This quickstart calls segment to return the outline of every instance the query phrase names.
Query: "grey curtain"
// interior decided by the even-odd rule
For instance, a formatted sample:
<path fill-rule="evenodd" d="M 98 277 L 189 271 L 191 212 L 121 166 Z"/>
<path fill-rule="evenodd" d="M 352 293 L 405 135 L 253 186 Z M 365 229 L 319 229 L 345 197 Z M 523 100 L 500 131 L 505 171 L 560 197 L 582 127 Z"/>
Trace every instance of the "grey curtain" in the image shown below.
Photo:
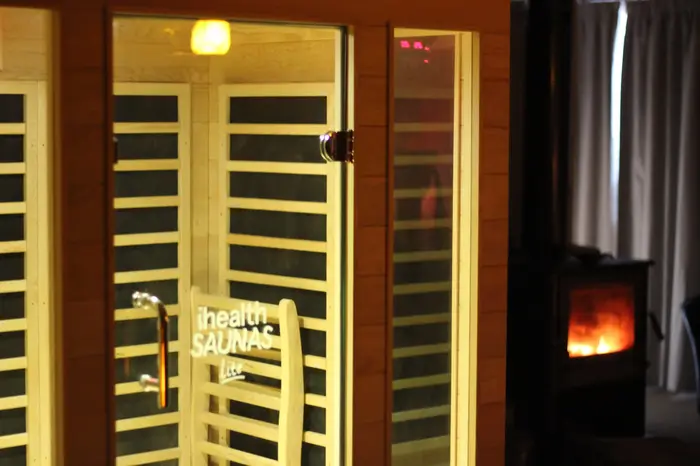
<path fill-rule="evenodd" d="M 692 388 L 692 357 L 681 322 L 680 305 L 685 298 L 700 291 L 700 147 L 698 135 L 700 131 L 700 1 L 651 0 L 629 3 L 622 82 L 619 205 L 619 254 L 639 258 L 650 258 L 656 262 L 651 274 L 650 306 L 660 314 L 666 340 L 660 345 L 650 337 L 649 354 L 651 360 L 650 381 L 673 391 Z"/>
<path fill-rule="evenodd" d="M 572 212 L 571 239 L 575 244 L 596 246 L 607 252 L 615 252 L 615 228 L 612 220 L 610 178 L 610 155 L 611 143 L 610 134 L 611 112 L 611 73 L 614 42 L 618 11 L 618 3 L 604 3 L 590 4 L 582 3 L 576 8 L 573 66 L 571 128 Z"/>

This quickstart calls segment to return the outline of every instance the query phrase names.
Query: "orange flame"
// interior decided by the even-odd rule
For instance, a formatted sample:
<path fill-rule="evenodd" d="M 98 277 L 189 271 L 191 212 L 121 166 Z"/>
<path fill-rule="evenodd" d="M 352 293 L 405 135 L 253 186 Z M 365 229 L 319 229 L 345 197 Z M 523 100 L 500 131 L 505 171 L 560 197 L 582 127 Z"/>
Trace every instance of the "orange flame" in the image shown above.
<path fill-rule="evenodd" d="M 576 289 L 571 294 L 571 309 L 568 336 L 568 352 L 570 357 L 583 357 L 620 352 L 632 348 L 634 344 L 634 305 L 631 287 L 616 286 L 614 287 L 603 287 L 595 289 Z"/>

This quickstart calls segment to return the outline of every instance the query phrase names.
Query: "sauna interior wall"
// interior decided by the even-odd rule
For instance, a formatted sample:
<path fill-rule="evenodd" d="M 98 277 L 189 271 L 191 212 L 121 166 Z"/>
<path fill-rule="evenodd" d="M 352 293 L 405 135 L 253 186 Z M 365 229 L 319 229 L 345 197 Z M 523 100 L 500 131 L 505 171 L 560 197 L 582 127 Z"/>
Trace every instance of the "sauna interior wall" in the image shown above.
<path fill-rule="evenodd" d="M 221 101 L 218 95 L 222 85 L 322 84 L 325 89 L 332 88 L 335 77 L 335 35 L 332 31 L 277 27 L 265 29 L 251 25 L 234 26 L 231 52 L 225 58 L 195 56 L 190 53 L 189 42 L 193 21 L 127 17 L 114 21 L 114 47 L 115 133 L 119 140 L 120 124 L 132 125 L 130 131 L 141 125 L 147 134 L 158 121 L 148 114 L 148 106 L 131 110 L 119 100 L 121 95 L 177 96 L 181 127 L 178 137 L 187 139 L 188 147 L 179 156 L 179 170 L 146 171 L 133 169 L 141 160 L 129 160 L 127 143 L 120 143 L 126 157 L 115 166 L 116 248 L 116 381 L 117 449 L 121 464 L 140 464 L 144 461 L 162 461 L 167 465 L 185 451 L 181 441 L 190 404 L 179 392 L 187 380 L 176 375 L 188 366 L 174 354 L 170 361 L 174 367 L 172 395 L 176 402 L 165 412 L 156 409 L 153 395 L 138 393 L 134 375 L 154 370 L 155 320 L 128 305 L 130 291 L 137 286 L 163 295 L 174 315 L 170 340 L 178 340 L 179 305 L 191 284 L 214 293 L 228 293 L 221 255 L 221 244 L 226 242 L 226 233 L 220 229 L 218 192 L 229 181 L 216 171 L 222 167 L 216 158 L 225 157 L 217 139 L 211 137 L 212 127 L 219 122 Z M 37 11 L 8 11 L 3 14 L 3 64 L 0 81 L 46 82 L 48 31 L 39 21 Z M 178 229 L 154 239 L 153 244 L 133 244 L 146 214 L 152 224 L 169 222 L 159 217 L 158 208 L 128 209 L 140 201 L 134 197 L 161 194 L 164 190 L 180 197 Z M 323 432 L 326 421 L 322 409 L 307 406 L 307 430 Z M 307 464 L 323 464 L 323 441 L 316 440 L 315 445 L 306 445 Z M 26 461 L 21 451 L 12 448 L 9 466 L 24 465 Z M 175 298 L 163 278 L 177 279 Z M 150 142 L 153 153 L 164 152 L 158 143 Z M 176 352 L 187 351 L 187 346 L 172 345 Z M 17 430 L 24 428 L 24 420 L 17 418 Z M 176 275 L 158 274 L 168 267 Z M 23 437 L 13 437 L 12 442 L 23 441 Z M 21 412 L 14 410 L 10 413 L 21 417 Z M 178 400 L 184 408 L 178 413 Z"/>
<path fill-rule="evenodd" d="M 227 115 L 231 101 L 221 93 L 243 89 L 254 99 L 265 96 L 286 97 L 305 86 L 332 92 L 335 75 L 336 35 L 333 30 L 232 23 L 232 48 L 225 57 L 200 57 L 190 54 L 191 20 L 119 17 L 114 22 L 115 133 L 119 142 L 116 180 L 117 284 L 117 453 L 122 461 L 167 461 L 200 454 L 195 444 L 191 452 L 188 433 L 199 413 L 190 412 L 190 399 L 200 395 L 188 386 L 189 360 L 185 315 L 192 312 L 186 304 L 190 284 L 198 286 L 210 293 L 273 304 L 283 298 L 293 299 L 306 323 L 302 323 L 306 391 L 304 465 L 324 465 L 332 440 L 331 362 L 328 350 L 332 334 L 326 303 L 332 299 L 333 278 L 327 275 L 332 247 L 324 251 L 308 245 L 332 244 L 331 221 L 321 215 L 278 211 L 274 206 L 257 210 L 255 205 L 279 200 L 308 202 L 325 211 L 332 210 L 325 169 L 314 142 L 312 152 L 296 153 L 297 148 L 277 146 L 272 152 L 257 153 L 246 145 L 242 159 L 234 158 L 231 139 L 221 140 L 211 135 L 231 124 L 247 125 L 253 134 L 269 125 L 252 104 L 248 114 Z M 148 231 L 159 238 L 149 244 L 128 242 L 141 232 L 127 229 L 128 217 L 149 209 L 154 223 L 161 207 L 129 209 L 134 195 L 126 192 L 144 175 L 127 167 L 138 148 L 125 145 L 127 138 L 119 129 L 125 124 L 152 125 L 146 103 L 134 116 L 119 115 L 129 104 L 121 98 L 132 93 L 178 96 L 177 120 L 184 129 L 179 134 L 180 176 L 168 179 L 166 171 L 148 174 L 148 181 L 156 191 L 142 192 L 137 196 L 178 196 L 178 243 L 162 240 L 174 232 L 161 230 L 169 222 L 165 220 Z M 141 345 L 154 343 L 153 320 L 140 315 L 132 320 L 126 291 L 137 288 L 157 293 L 178 317 L 178 334 L 171 334 L 171 341 L 178 341 L 177 356 L 173 354 L 173 398 L 179 401 L 168 414 L 154 408 L 151 394 L 133 393 L 129 388 L 137 376 L 156 361 L 153 346 L 146 350 Z M 276 457 L 275 442 L 254 424 L 232 429 L 231 437 L 215 431 L 227 423 L 213 415 L 207 423 L 220 444 L 263 457 Z M 209 409 L 277 425 L 278 417 L 274 409 L 240 403 L 233 394 L 233 403 Z M 247 162 L 304 162 L 307 172 L 264 173 Z M 275 381 L 248 374 L 245 378 L 259 384 L 277 386 Z M 323 118 L 333 113 L 333 95 L 327 95 Z M 278 276 L 271 281 L 250 276 L 258 273 Z M 310 240 L 306 248 L 293 245 L 298 240 Z M 322 130 L 310 129 L 315 142 Z M 303 115 L 306 109 L 298 107 L 293 111 Z M 315 329 L 306 326 L 316 319 Z"/>

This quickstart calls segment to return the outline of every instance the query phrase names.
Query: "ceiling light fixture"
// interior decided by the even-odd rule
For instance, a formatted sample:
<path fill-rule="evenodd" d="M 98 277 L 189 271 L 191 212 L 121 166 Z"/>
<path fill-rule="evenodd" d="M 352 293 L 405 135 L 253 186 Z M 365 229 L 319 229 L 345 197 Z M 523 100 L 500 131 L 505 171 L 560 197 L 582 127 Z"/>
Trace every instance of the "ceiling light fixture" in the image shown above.
<path fill-rule="evenodd" d="M 194 54 L 199 55 L 224 55 L 229 51 L 231 44 L 231 36 L 230 25 L 228 21 L 218 20 L 198 20 L 193 27 L 191 35 L 191 49 Z"/>

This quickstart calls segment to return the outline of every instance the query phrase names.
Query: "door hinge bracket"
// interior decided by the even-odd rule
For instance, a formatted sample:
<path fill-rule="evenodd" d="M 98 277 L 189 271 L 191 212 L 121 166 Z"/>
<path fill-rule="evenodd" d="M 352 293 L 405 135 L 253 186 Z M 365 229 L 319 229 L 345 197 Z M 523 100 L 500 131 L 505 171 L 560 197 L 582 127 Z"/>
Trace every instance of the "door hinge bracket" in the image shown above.
<path fill-rule="evenodd" d="M 320 136 L 320 153 L 324 160 L 328 162 L 354 163 L 354 133 L 351 129 L 346 131 L 329 131 Z"/>

